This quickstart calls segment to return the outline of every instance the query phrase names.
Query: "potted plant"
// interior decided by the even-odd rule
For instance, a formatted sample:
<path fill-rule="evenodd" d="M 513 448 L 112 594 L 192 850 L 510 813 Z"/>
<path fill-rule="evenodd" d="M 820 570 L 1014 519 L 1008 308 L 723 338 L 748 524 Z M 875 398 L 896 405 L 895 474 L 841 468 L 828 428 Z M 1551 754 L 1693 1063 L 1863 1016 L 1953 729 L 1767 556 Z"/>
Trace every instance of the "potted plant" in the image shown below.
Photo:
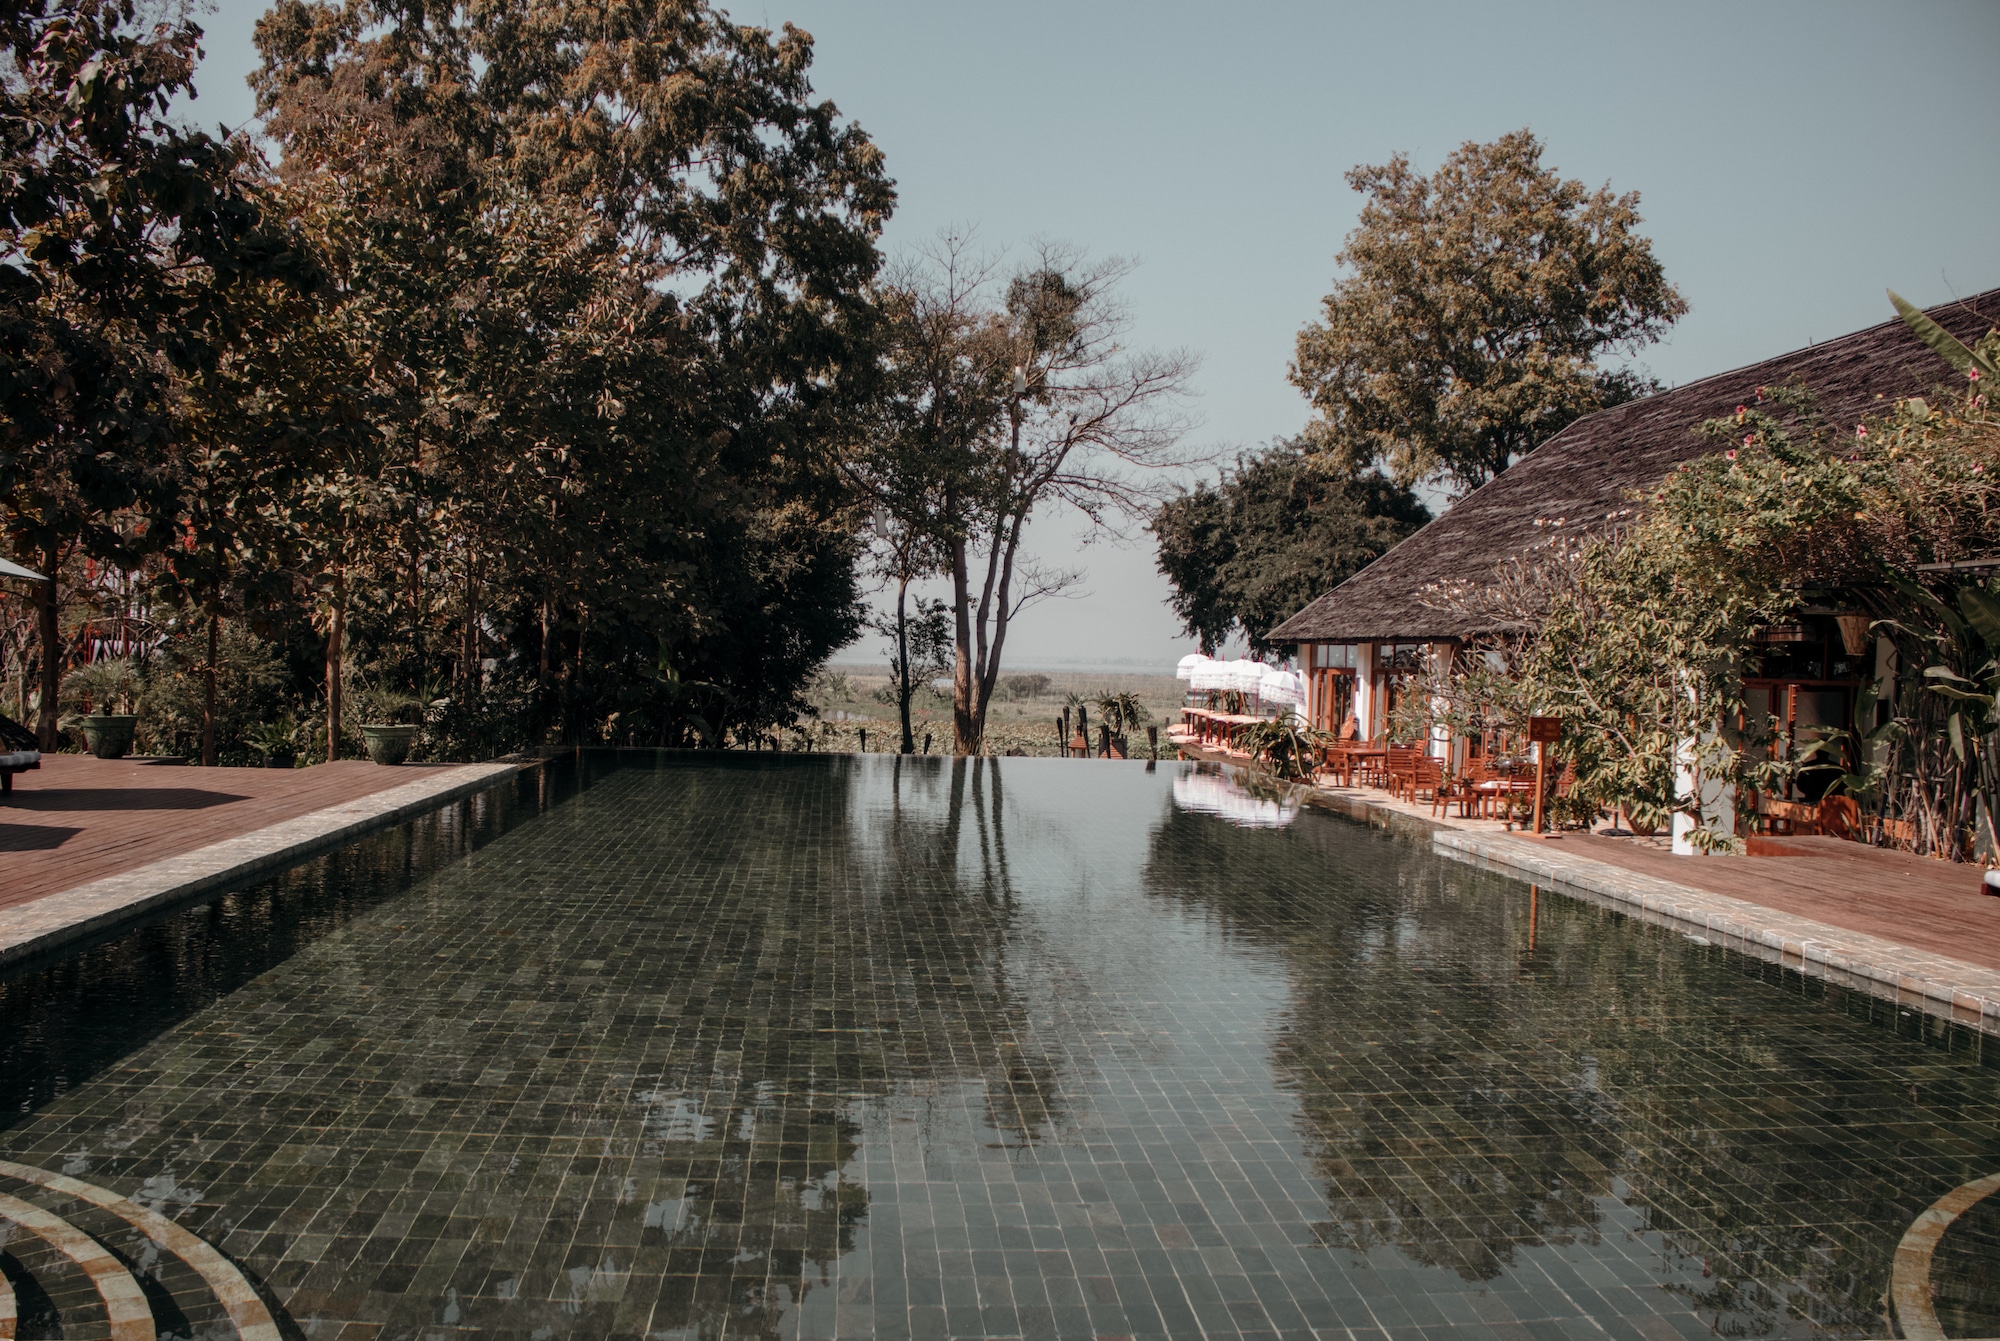
<path fill-rule="evenodd" d="M 82 697 L 82 710 L 74 720 L 92 754 L 101 759 L 113 760 L 125 757 L 133 747 L 137 716 L 132 710 L 129 661 L 121 658 L 97 662 L 76 672 L 70 684 Z"/>
<path fill-rule="evenodd" d="M 246 742 L 252 750 L 262 755 L 266 768 L 291 768 L 295 765 L 297 722 L 287 715 L 276 722 L 260 724 L 246 734 Z"/>
<path fill-rule="evenodd" d="M 371 689 L 358 696 L 364 716 L 361 728 L 364 745 L 370 759 L 379 765 L 395 765 L 404 762 L 416 740 L 420 728 L 414 719 L 419 709 L 419 701 L 414 697 Z"/>
<path fill-rule="evenodd" d="M 136 729 L 137 715 L 128 713 L 95 713 L 78 718 L 78 724 L 93 755 L 100 759 L 111 760 L 122 759 L 132 750 Z"/>

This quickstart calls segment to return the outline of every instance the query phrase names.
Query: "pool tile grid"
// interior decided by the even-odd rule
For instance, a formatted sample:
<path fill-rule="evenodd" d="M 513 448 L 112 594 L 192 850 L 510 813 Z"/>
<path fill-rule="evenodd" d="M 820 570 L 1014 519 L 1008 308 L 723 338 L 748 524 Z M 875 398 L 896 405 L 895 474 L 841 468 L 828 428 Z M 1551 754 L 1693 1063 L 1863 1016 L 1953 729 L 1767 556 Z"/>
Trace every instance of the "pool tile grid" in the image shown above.
<path fill-rule="evenodd" d="M 323 940 L 4 1133 L 7 1155 L 121 1188 L 216 1240 L 266 1282 L 309 1336 L 1492 1336 L 1875 1335 L 1872 1256 L 1928 1182 L 1997 1154 L 1993 1078 L 1966 1054 L 1780 989 L 1707 950 L 1590 907 L 1543 899 L 1531 936 L 1522 887 L 1324 816 L 1261 834 L 1172 810 L 1161 777 L 1096 773 L 1097 805 L 1024 768 L 898 787 L 872 765 L 619 774 Z"/>
<path fill-rule="evenodd" d="M 1490 821 L 1455 821 L 1383 795 L 1301 788 L 1309 804 L 1365 822 L 1426 839 L 1445 855 L 1549 884 L 1563 893 L 1613 905 L 1647 922 L 1694 932 L 1748 954 L 2000 1037 L 2000 971 L 1736 898 L 1636 872 L 1579 853 L 1494 832 Z M 1249 783 L 1256 775 L 1241 765 L 1212 764 Z"/>

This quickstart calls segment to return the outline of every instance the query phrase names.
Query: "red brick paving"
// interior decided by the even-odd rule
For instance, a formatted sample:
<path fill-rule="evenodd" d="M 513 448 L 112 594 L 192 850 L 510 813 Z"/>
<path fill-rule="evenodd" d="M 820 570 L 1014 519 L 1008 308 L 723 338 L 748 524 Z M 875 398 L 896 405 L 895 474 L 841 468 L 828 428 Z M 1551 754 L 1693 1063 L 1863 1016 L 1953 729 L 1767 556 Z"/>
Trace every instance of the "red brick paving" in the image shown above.
<path fill-rule="evenodd" d="M 451 766 L 384 766 L 348 760 L 301 769 L 205 768 L 100 760 L 84 755 L 46 755 L 39 771 L 17 774 L 12 794 L 0 801 L 0 908 L 10 907 L 415 780 Z"/>
<path fill-rule="evenodd" d="M 2000 898 L 1980 893 L 1983 867 L 1939 861 L 1826 837 L 1788 838 L 1783 841 L 1813 855 L 1765 857 L 1676 857 L 1664 847 L 1569 832 L 1555 846 L 1638 873 L 1804 917 L 1989 968 L 2000 968 Z"/>

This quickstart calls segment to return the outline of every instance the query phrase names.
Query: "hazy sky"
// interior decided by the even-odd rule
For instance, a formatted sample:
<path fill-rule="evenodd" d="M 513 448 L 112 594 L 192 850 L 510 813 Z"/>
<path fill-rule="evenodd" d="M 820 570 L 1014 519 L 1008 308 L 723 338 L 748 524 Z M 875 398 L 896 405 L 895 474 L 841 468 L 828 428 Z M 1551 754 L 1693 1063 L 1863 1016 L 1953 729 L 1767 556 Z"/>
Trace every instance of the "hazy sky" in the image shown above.
<path fill-rule="evenodd" d="M 2000 284 L 2000 3 L 1580 5 L 1041 3 L 963 5 L 943 0 L 761 0 L 732 8 L 739 21 L 800 26 L 816 38 L 815 85 L 882 145 L 901 197 L 885 241 L 892 252 L 966 224 L 997 250 L 1043 235 L 1139 262 L 1124 291 L 1135 317 L 1134 344 L 1185 348 L 1200 356 L 1200 443 L 1233 453 L 1299 429 L 1307 409 L 1284 375 L 1294 339 L 1333 280 L 1333 258 L 1358 211 L 1343 172 L 1403 152 L 1426 172 L 1459 143 L 1530 126 L 1547 145 L 1544 161 L 1590 184 L 1641 192 L 1644 230 L 1693 310 L 1642 362 L 1672 385 L 1885 320 L 1889 286 L 1923 306 Z M 1190 646 L 1168 610 L 1148 539 L 1083 546 L 1072 518 L 1050 517 L 1030 531 L 1041 557 L 1088 570 L 1087 595 L 1030 610 L 1011 633 L 1009 663 L 1022 668 L 1122 662 L 1168 666 Z M 203 123 L 249 119 L 250 30 L 264 0 L 221 0 L 211 15 L 196 112 Z M 872 638 L 842 659 L 873 659 Z"/>

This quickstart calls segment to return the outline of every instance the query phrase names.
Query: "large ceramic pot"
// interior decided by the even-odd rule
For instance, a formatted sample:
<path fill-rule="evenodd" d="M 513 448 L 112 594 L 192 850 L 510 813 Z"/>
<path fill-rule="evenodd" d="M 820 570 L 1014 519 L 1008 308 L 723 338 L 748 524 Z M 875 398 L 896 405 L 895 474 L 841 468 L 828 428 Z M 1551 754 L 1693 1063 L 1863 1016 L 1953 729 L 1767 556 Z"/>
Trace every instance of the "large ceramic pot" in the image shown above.
<path fill-rule="evenodd" d="M 371 760 L 377 764 L 390 765 L 400 764 L 405 760 L 416 738 L 419 729 L 416 725 L 398 724 L 363 724 L 361 728 L 366 749 Z"/>
<path fill-rule="evenodd" d="M 120 715 L 102 714 L 82 717 L 79 722 L 91 752 L 100 759 L 113 760 L 122 758 L 130 752 L 133 744 L 137 719 L 136 715 Z"/>

